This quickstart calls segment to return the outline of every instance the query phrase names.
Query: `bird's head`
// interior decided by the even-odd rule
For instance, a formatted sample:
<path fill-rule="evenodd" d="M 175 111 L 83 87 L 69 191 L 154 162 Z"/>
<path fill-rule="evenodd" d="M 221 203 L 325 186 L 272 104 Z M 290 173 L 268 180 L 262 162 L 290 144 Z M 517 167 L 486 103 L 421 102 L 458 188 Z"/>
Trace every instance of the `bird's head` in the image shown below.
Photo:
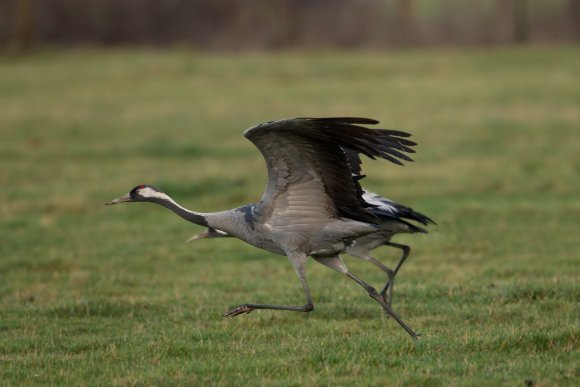
<path fill-rule="evenodd" d="M 154 187 L 149 185 L 139 185 L 134 188 L 127 194 L 124 195 L 109 202 L 105 203 L 105 205 L 110 205 L 117 204 L 125 202 L 138 202 L 155 201 L 155 199 L 162 199 L 167 198 L 165 194 Z"/>

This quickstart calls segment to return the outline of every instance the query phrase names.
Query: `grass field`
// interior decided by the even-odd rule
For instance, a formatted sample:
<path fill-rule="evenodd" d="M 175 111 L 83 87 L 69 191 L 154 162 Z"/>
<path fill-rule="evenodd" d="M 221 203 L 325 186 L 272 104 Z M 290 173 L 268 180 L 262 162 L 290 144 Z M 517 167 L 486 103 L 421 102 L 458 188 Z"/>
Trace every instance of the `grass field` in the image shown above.
<path fill-rule="evenodd" d="M 310 53 L 205 55 L 184 49 L 166 50 L 40 52 L 28 57 L 2 57 L 0 64 L 0 378 L 3 384 L 147 385 L 151 384 L 282 385 L 575 385 L 580 384 L 578 327 L 580 226 L 580 51 L 575 46 L 461 51 L 416 51 L 377 53 Z M 266 178 L 261 154 L 242 135 L 242 130 L 258 122 L 289 116 L 330 116 L 334 115 L 368 116 L 381 120 L 385 127 L 411 131 L 419 145 L 415 163 L 402 167 L 380 162 L 365 162 L 365 186 L 427 214 L 439 223 L 428 235 L 400 236 L 396 240 L 413 245 L 413 253 L 399 275 L 393 306 L 423 338 L 416 344 L 353 282 L 312 261 L 307 270 L 316 308 L 311 314 L 259 311 L 230 320 L 219 317 L 227 308 L 246 302 L 302 304 L 302 290 L 288 261 L 235 240 L 205 240 L 189 246 L 183 242 L 200 229 L 163 209 L 146 203 L 107 207 L 101 204 L 144 182 L 163 189 L 187 207 L 201 211 L 222 210 L 258 199 Z M 353 272 L 379 287 L 385 276 L 370 264 L 344 257 Z M 392 264 L 399 253 L 385 248 L 374 251 L 377 257 Z"/>

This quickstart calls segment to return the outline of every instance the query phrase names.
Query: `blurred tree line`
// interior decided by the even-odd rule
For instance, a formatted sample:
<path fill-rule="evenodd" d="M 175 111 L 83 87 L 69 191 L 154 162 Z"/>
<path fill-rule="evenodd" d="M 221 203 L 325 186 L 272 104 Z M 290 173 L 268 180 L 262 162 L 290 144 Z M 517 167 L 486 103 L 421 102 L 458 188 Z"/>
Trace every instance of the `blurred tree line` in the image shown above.
<path fill-rule="evenodd" d="M 305 47 L 353 48 L 377 48 L 393 46 L 464 45 L 484 45 L 534 41 L 551 42 L 580 40 L 580 0 L 343 0 L 54 0 L 0 0 L 0 45 L 26 49 L 33 45 L 62 45 L 81 44 L 104 45 L 158 45 L 183 43 L 204 49 L 271 49 Z"/>

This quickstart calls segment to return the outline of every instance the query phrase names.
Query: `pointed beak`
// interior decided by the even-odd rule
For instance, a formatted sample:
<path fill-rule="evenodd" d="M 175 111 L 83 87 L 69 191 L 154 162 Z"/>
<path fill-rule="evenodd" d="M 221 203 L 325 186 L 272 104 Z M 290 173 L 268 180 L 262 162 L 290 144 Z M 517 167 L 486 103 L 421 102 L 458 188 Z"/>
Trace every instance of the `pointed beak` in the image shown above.
<path fill-rule="evenodd" d="M 131 201 L 131 198 L 129 194 L 127 194 L 108 202 L 104 204 L 107 205 L 112 205 L 120 203 L 127 202 Z"/>
<path fill-rule="evenodd" d="M 205 238 L 209 236 L 209 233 L 206 231 L 197 234 L 189 238 L 186 242 L 187 243 L 188 243 L 192 242 L 196 240 Z"/>

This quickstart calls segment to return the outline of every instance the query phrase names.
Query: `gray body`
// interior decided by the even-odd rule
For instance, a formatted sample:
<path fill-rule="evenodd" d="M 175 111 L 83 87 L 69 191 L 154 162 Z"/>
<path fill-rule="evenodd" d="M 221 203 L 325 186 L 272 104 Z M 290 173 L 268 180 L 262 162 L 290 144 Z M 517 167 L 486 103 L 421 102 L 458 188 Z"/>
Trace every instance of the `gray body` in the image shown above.
<path fill-rule="evenodd" d="M 383 223 L 372 232 L 354 239 L 351 243 L 345 246 L 346 252 L 350 255 L 371 263 L 387 273 L 388 279 L 380 293 L 387 303 L 391 304 L 395 276 L 411 251 L 409 246 L 391 242 L 392 237 L 399 233 L 409 233 L 426 232 L 421 228 L 410 225 L 405 220 L 415 221 L 425 225 L 436 223 L 428 217 L 407 207 L 374 193 L 364 190 L 362 199 L 375 206 L 368 210 L 383 218 Z M 371 255 L 371 251 L 385 245 L 391 246 L 402 250 L 402 254 L 394 270 L 380 262 Z M 232 237 L 233 235 L 215 228 L 209 228 L 205 231 L 197 234 L 190 238 L 188 242 L 206 238 L 217 238 Z M 252 208 L 256 205 L 249 205 L 245 208 Z"/>
<path fill-rule="evenodd" d="M 389 221 L 371 212 L 372 206 L 363 199 L 359 182 L 364 176 L 360 174 L 360 153 L 372 158 L 380 158 L 402 165 L 400 160 L 413 161 L 404 153 L 413 153 L 414 142 L 407 139 L 408 133 L 391 130 L 367 128 L 359 125 L 375 124 L 379 122 L 368 118 L 339 117 L 335 118 L 297 118 L 268 122 L 248 129 L 244 134 L 262 152 L 268 171 L 268 182 L 261 200 L 257 203 L 226 211 L 213 213 L 200 213 L 183 208 L 164 193 L 151 186 L 139 185 L 129 193 L 106 204 L 146 201 L 162 205 L 188 221 L 225 232 L 259 248 L 288 257 L 300 280 L 307 302 L 301 306 L 289 306 L 266 304 L 243 304 L 225 313 L 224 316 L 231 317 L 258 309 L 270 309 L 309 312 L 314 308 L 306 278 L 305 262 L 310 255 L 316 261 L 349 277 L 367 291 L 369 295 L 413 337 L 417 338 L 416 333 L 402 321 L 385 300 L 374 288 L 351 273 L 339 256 L 354 240 L 383 228 L 389 229 Z"/>
<path fill-rule="evenodd" d="M 213 214 L 203 214 L 206 218 L 209 228 L 220 230 L 249 244 L 279 255 L 286 255 L 287 251 L 298 250 L 309 256 L 336 254 L 345 251 L 354 238 L 377 231 L 377 226 L 357 221 L 342 218 L 338 219 L 324 218 L 322 214 L 305 210 L 287 210 L 264 222 L 255 221 L 253 211 L 256 205 L 249 205 L 232 210 Z M 251 217 L 247 216 L 247 212 L 252 213 Z"/>

